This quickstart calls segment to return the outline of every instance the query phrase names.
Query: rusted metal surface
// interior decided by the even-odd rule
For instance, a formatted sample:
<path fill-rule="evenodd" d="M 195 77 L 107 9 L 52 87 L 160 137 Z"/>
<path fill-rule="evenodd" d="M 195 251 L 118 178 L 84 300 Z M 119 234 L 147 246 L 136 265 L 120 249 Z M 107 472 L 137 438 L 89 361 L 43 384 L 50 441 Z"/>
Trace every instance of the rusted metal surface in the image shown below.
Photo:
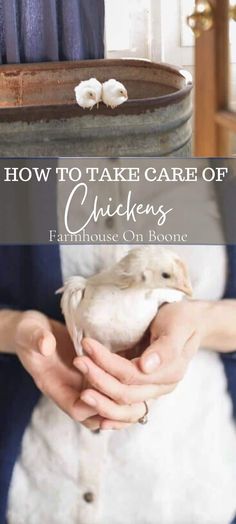
<path fill-rule="evenodd" d="M 47 155 L 52 156 L 122 156 L 143 155 L 158 156 L 175 154 L 180 155 L 190 155 L 191 131 L 191 82 L 182 71 L 167 65 L 140 60 L 98 60 L 94 61 L 38 64 L 19 66 L 0 66 L 0 156 L 14 155 L 19 156 Z M 106 108 L 103 104 L 92 111 L 85 111 L 76 105 L 74 99 L 74 87 L 80 81 L 93 76 L 102 81 L 115 77 L 127 86 L 129 94 L 128 102 L 114 110 Z"/>
<path fill-rule="evenodd" d="M 171 103 L 184 97 L 191 87 L 186 81 L 185 76 L 179 70 L 163 64 L 157 64 L 142 60 L 95 60 L 76 62 L 65 62 L 0 66 L 0 108 L 20 108 L 48 106 L 75 106 L 74 87 L 81 81 L 94 76 L 102 82 L 112 77 L 116 77 L 127 86 L 129 93 L 129 100 L 120 110 L 125 112 L 138 107 L 143 109 L 147 107 L 152 108 Z M 83 114 L 83 110 L 78 109 L 76 114 Z M 99 110 L 104 111 L 105 107 L 101 105 Z"/>

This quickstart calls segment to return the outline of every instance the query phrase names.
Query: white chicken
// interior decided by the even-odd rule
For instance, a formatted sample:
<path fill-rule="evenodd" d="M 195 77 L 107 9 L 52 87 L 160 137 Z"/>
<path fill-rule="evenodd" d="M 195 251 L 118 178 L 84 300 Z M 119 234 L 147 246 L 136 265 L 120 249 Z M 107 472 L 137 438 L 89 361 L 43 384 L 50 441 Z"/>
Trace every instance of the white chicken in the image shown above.
<path fill-rule="evenodd" d="M 128 94 L 127 90 L 123 84 L 118 81 L 114 79 L 111 79 L 103 83 L 102 90 L 102 99 L 104 103 L 107 107 L 111 107 L 113 109 L 120 105 L 124 103 L 128 100 Z"/>
<path fill-rule="evenodd" d="M 78 105 L 84 109 L 88 109 L 92 110 L 96 104 L 98 108 L 100 102 L 102 98 L 102 84 L 95 78 L 90 78 L 89 80 L 80 82 L 80 84 L 75 87 L 75 95 Z"/>
<path fill-rule="evenodd" d="M 124 350 L 134 347 L 142 338 L 156 314 L 161 304 L 165 302 L 173 302 L 181 300 L 185 294 L 191 295 L 191 285 L 186 266 L 180 258 L 171 250 L 157 246 L 144 246 L 132 250 L 123 258 L 109 269 L 103 271 L 88 279 L 79 276 L 70 278 L 59 292 L 63 292 L 61 304 L 67 327 L 74 344 L 77 354 L 83 354 L 81 342 L 84 336 L 95 339 L 101 342 L 113 352 Z"/>

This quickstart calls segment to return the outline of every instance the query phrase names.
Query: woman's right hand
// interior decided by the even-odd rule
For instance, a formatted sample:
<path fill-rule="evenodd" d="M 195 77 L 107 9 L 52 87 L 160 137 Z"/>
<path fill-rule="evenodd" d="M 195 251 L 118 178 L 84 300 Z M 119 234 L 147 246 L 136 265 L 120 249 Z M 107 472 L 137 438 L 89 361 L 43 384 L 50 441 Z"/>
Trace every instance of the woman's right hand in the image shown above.
<path fill-rule="evenodd" d="M 61 323 L 48 318 L 43 314 L 37 311 L 29 311 L 18 314 L 14 331 L 14 349 L 24 367 L 32 377 L 40 391 L 45 395 L 50 398 L 65 412 L 74 420 L 82 423 L 91 429 L 96 429 L 96 410 L 90 407 L 80 400 L 80 394 L 83 388 L 83 377 L 73 365 L 73 361 L 76 356 L 75 351 L 66 327 Z M 91 421 L 89 417 L 94 417 Z"/>

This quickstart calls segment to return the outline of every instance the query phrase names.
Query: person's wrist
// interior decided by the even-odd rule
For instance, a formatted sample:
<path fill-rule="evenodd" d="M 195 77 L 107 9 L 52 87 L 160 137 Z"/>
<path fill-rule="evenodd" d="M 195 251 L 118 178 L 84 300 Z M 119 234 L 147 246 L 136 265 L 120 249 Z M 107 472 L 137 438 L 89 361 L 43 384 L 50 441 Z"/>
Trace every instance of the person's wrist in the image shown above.
<path fill-rule="evenodd" d="M 197 329 L 200 340 L 202 346 L 207 346 L 208 342 L 212 335 L 212 331 L 214 330 L 214 326 L 212 320 L 214 314 L 215 302 L 205 301 L 192 301 L 192 312 L 195 319 L 196 326 L 198 326 Z"/>
<path fill-rule="evenodd" d="M 169 307 L 177 306 L 176 313 L 178 310 L 177 316 L 179 317 L 179 321 L 188 326 L 198 334 L 199 339 L 201 343 L 209 337 L 212 333 L 212 320 L 213 314 L 214 302 L 197 300 L 184 300 L 184 301 L 172 304 L 163 304 L 163 310 Z"/>

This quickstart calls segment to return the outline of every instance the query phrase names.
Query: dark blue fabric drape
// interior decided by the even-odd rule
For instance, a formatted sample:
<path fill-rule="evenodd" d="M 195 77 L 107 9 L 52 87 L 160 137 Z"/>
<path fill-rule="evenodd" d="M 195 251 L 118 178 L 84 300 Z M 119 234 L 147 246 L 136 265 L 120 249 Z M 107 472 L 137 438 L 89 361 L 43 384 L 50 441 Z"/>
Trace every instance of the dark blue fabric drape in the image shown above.
<path fill-rule="evenodd" d="M 0 63 L 41 62 L 45 61 L 76 60 L 104 58 L 104 0 L 0 0 Z"/>

